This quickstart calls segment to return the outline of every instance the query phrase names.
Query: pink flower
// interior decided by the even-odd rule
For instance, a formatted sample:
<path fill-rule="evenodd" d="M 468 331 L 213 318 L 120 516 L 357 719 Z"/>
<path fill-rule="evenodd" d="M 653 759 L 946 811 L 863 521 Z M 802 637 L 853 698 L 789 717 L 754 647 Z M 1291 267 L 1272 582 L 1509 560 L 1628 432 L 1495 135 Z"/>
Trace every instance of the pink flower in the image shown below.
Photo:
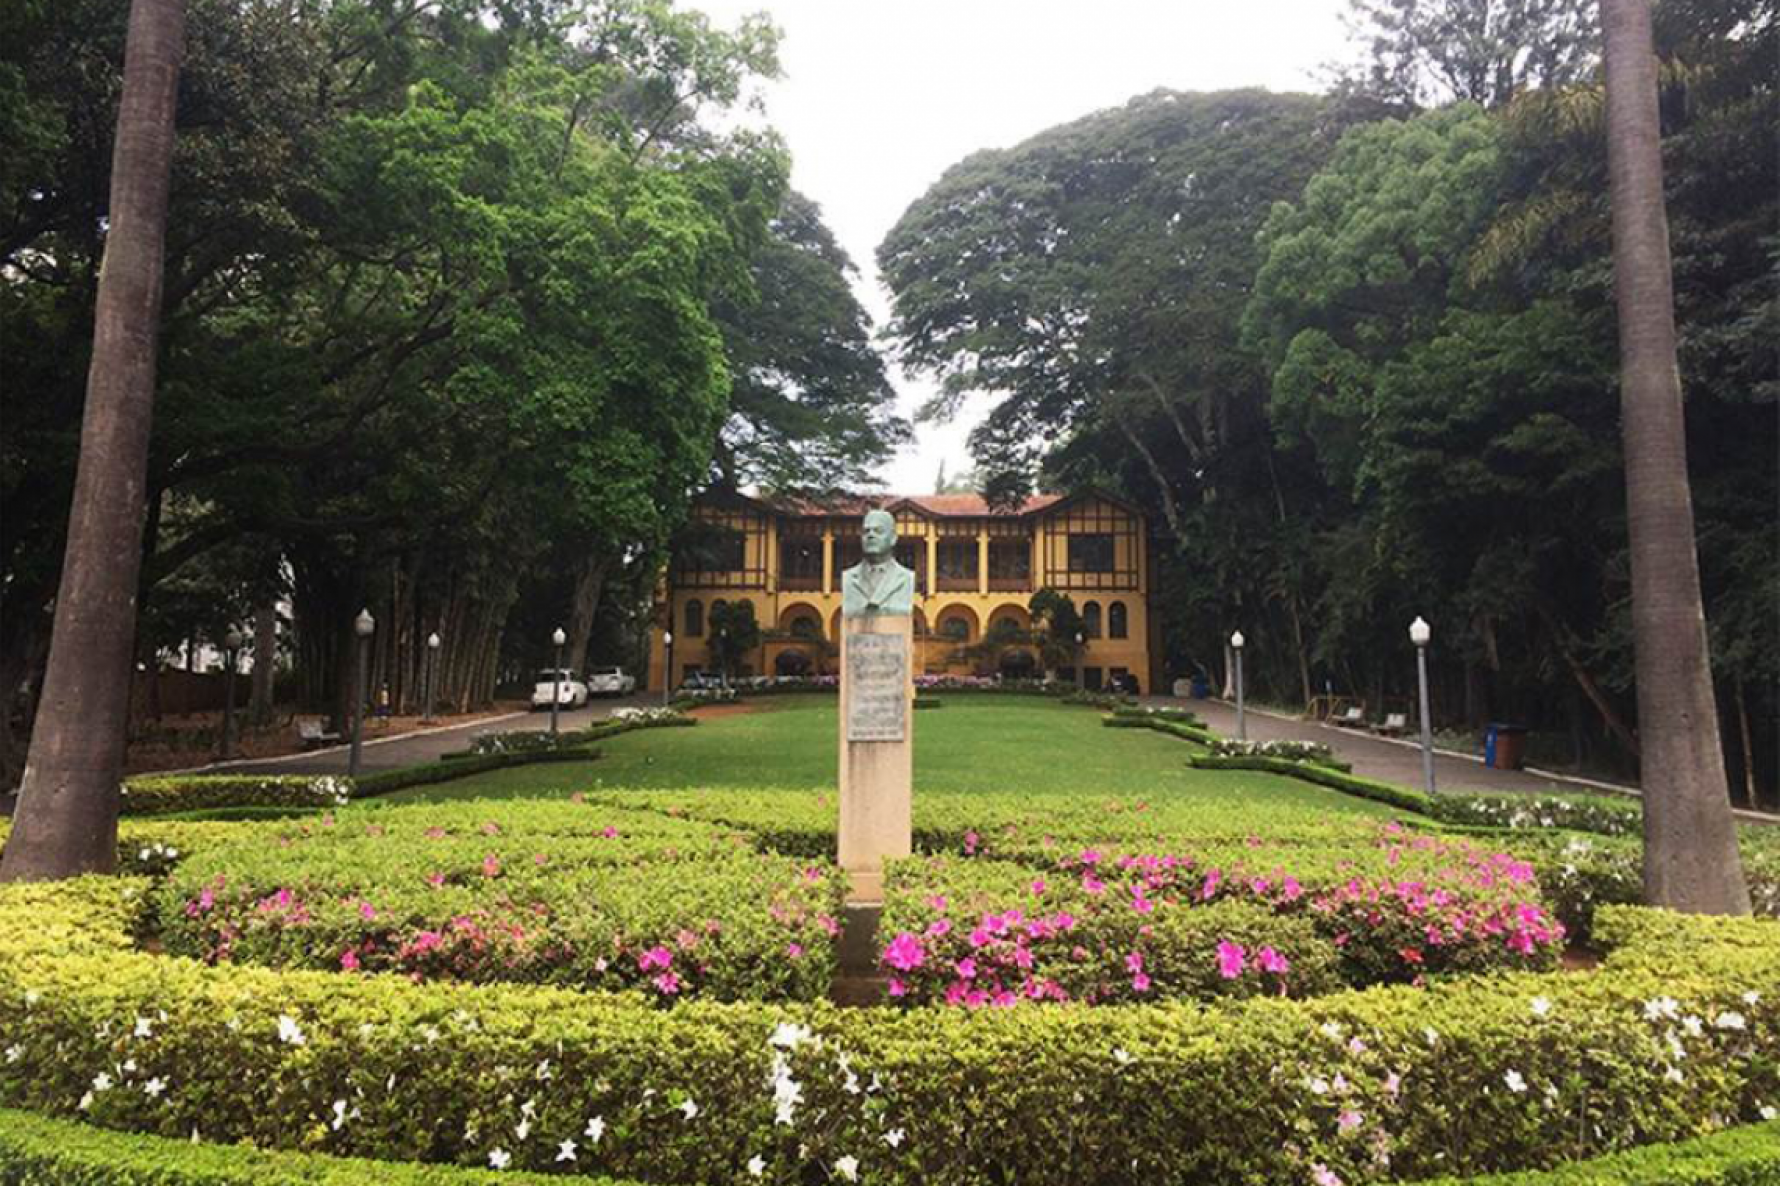
<path fill-rule="evenodd" d="M 482 864 L 482 872 L 483 876 L 491 878 L 498 876 L 501 870 L 499 859 L 493 853 L 484 857 Z"/>
<path fill-rule="evenodd" d="M 927 898 L 927 903 L 930 908 L 934 910 L 944 912 L 947 908 L 947 900 L 944 896 L 938 895 L 934 895 Z"/>
<path fill-rule="evenodd" d="M 1103 893 L 1106 887 L 1104 883 L 1090 873 L 1082 878 L 1082 887 L 1085 892 L 1097 895 Z"/>
<path fill-rule="evenodd" d="M 1344 1186 L 1343 1180 L 1334 1172 L 1320 1162 L 1312 1166 L 1314 1186 Z"/>
<path fill-rule="evenodd" d="M 1138 993 L 1143 993 L 1148 991 L 1151 986 L 1151 980 L 1148 975 L 1140 971 L 1134 974 L 1132 978 L 1132 986 L 1134 991 Z"/>
<path fill-rule="evenodd" d="M 1031 883 L 1030 890 L 1033 896 L 1042 896 L 1046 891 L 1047 887 L 1046 882 L 1042 879 L 1036 879 Z"/>
<path fill-rule="evenodd" d="M 638 957 L 639 970 L 646 972 L 656 968 L 666 969 L 671 966 L 673 958 L 673 952 L 664 946 L 657 946 L 641 953 Z"/>
<path fill-rule="evenodd" d="M 1095 865 L 1101 860 L 1101 854 L 1096 850 L 1084 850 L 1080 855 L 1079 859 L 1082 864 L 1090 867 Z"/>
<path fill-rule="evenodd" d="M 1200 896 L 1201 900 L 1209 900 L 1216 892 L 1222 880 L 1222 874 L 1218 869 L 1214 868 L 1208 872 L 1201 889 Z"/>
<path fill-rule="evenodd" d="M 424 833 L 425 837 L 431 839 L 443 838 L 446 834 L 446 830 L 442 827 L 434 826 L 426 829 Z"/>
<path fill-rule="evenodd" d="M 1153 911 L 1154 905 L 1153 901 L 1142 896 L 1141 889 L 1133 902 L 1133 909 L 1138 913 L 1143 914 L 1147 914 Z"/>
<path fill-rule="evenodd" d="M 973 830 L 967 831 L 964 837 L 964 849 L 967 855 L 973 855 L 978 847 L 980 836 Z"/>
<path fill-rule="evenodd" d="M 607 839 L 616 839 L 619 835 L 619 831 L 615 826 L 609 825 L 600 831 L 599 835 Z"/>
<path fill-rule="evenodd" d="M 1289 962 L 1286 957 L 1279 953 L 1269 946 L 1261 948 L 1256 954 L 1256 961 L 1264 972 L 1283 975 L 1289 970 Z"/>
<path fill-rule="evenodd" d="M 930 923 L 925 930 L 927 936 L 935 938 L 942 937 L 950 932 L 952 928 L 951 920 L 940 918 Z"/>
<path fill-rule="evenodd" d="M 804 953 L 804 948 L 799 944 L 794 942 L 787 945 L 786 952 L 787 957 L 793 959 L 800 958 Z"/>
<path fill-rule="evenodd" d="M 1125 964 L 1128 970 L 1134 973 L 1141 971 L 1144 965 L 1144 957 L 1142 951 L 1131 951 L 1125 958 Z"/>
<path fill-rule="evenodd" d="M 426 877 L 426 881 L 436 889 L 442 887 L 446 879 L 444 874 L 440 872 L 435 872 L 430 874 Z"/>
<path fill-rule="evenodd" d="M 355 951 L 348 949 L 341 954 L 340 963 L 342 969 L 349 972 L 356 971 L 360 968 L 360 961 Z"/>
<path fill-rule="evenodd" d="M 977 970 L 975 960 L 969 956 L 957 961 L 954 966 L 957 974 L 963 981 L 972 979 L 976 976 Z"/>
<path fill-rule="evenodd" d="M 989 932 L 980 927 L 972 930 L 968 938 L 969 944 L 974 948 L 980 948 L 990 943 L 991 939 Z"/>
<path fill-rule="evenodd" d="M 673 995 L 679 992 L 681 983 L 676 974 L 671 971 L 666 971 L 653 978 L 653 984 L 662 995 Z"/>
<path fill-rule="evenodd" d="M 1217 945 L 1217 959 L 1220 975 L 1226 979 L 1234 979 L 1242 974 L 1245 964 L 1245 950 L 1242 945 L 1226 940 Z"/>
<path fill-rule="evenodd" d="M 359 907 L 359 911 L 361 918 L 367 921 L 372 920 L 376 917 L 376 911 L 372 904 L 367 901 L 361 901 Z"/>
<path fill-rule="evenodd" d="M 1358 1127 L 1362 1124 L 1362 1116 L 1358 1112 L 1348 1109 L 1341 1112 L 1337 1118 L 1338 1130 L 1344 1133 L 1349 1132 Z"/>
<path fill-rule="evenodd" d="M 906 984 L 901 980 L 897 978 L 889 978 L 887 990 L 889 996 L 899 998 L 906 995 L 907 989 Z"/>
<path fill-rule="evenodd" d="M 910 971 L 920 966 L 925 960 L 925 952 L 919 938 L 907 931 L 899 933 L 886 948 L 883 954 L 883 961 L 892 967 L 905 972 Z"/>

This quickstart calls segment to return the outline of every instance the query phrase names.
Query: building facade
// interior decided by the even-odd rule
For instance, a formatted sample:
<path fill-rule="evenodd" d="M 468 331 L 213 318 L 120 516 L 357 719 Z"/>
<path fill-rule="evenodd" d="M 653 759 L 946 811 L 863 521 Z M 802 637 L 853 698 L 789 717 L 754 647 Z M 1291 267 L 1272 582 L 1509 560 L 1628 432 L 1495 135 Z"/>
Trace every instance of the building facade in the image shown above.
<path fill-rule="evenodd" d="M 837 671 L 842 571 L 861 561 L 860 526 L 864 511 L 880 506 L 896 517 L 898 561 L 915 572 L 915 669 L 926 674 L 985 674 L 998 670 L 1017 672 L 1037 659 L 1031 647 L 983 647 L 984 639 L 1003 620 L 1030 627 L 1028 604 L 1035 591 L 1047 587 L 1068 595 L 1085 621 L 1079 676 L 1088 688 L 1102 687 L 1116 675 L 1133 675 L 1145 693 L 1157 684 L 1151 658 L 1160 654 L 1150 599 L 1151 563 L 1148 528 L 1141 511 L 1100 493 L 1033 497 L 1016 510 L 993 513 L 977 495 L 890 496 L 837 508 L 777 504 L 732 492 L 713 492 L 697 500 L 689 530 L 661 590 L 651 642 L 650 686 L 660 691 L 667 661 L 664 632 L 672 631 L 672 678 L 676 687 L 689 675 L 714 670 L 709 621 L 713 607 L 742 599 L 751 602 L 763 637 L 734 674 L 828 674 Z M 1074 667 L 1058 671 L 1059 678 L 1076 679 Z"/>

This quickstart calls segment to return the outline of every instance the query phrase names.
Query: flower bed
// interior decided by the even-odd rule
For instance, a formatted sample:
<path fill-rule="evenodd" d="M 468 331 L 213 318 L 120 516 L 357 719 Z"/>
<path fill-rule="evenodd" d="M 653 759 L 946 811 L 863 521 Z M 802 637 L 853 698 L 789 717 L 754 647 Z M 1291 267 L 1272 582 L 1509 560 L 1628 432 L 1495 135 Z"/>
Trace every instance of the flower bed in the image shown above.
<path fill-rule="evenodd" d="M 1634 801 L 1585 795 L 1537 796 L 1469 794 L 1442 794 L 1432 802 L 1430 814 L 1445 823 L 1522 830 L 1560 829 L 1616 836 L 1633 836 L 1641 833 L 1642 807 Z"/>
<path fill-rule="evenodd" d="M 664 1012 L 639 997 L 510 984 L 468 985 L 200 963 L 137 953 L 128 937 L 145 882 L 91 879 L 52 886 L 0 886 L 0 1104 L 119 1128 L 352 1156 L 631 1176 L 658 1183 L 771 1182 L 850 1180 L 938 1186 L 982 1182 L 986 1172 L 1031 1186 L 1109 1186 L 1138 1180 L 1361 1184 L 1528 1168 L 1759 1121 L 1780 1097 L 1780 926 L 1608 908 L 1598 922 L 1610 957 L 1597 975 L 1511 974 L 1297 1000 L 1266 996 L 1217 1004 L 1002 1010 L 839 1011 L 823 1003 L 745 1006 L 687 1002 Z"/>
<path fill-rule="evenodd" d="M 744 839 L 716 827 L 583 804 L 541 804 L 501 809 L 471 804 L 362 810 L 299 826 L 251 827 L 240 840 L 196 853 L 178 864 L 155 896 L 166 951 L 214 962 L 232 961 L 366 973 L 391 970 L 426 979 L 510 980 L 641 991 L 657 999 L 707 995 L 721 999 L 812 999 L 825 993 L 831 977 L 840 885 L 830 868 L 751 850 Z"/>
<path fill-rule="evenodd" d="M 141 816 L 212 809 L 254 807 L 320 810 L 346 804 L 353 786 L 349 779 L 334 776 L 220 775 L 171 775 L 128 779 L 121 786 L 120 815 Z"/>
<path fill-rule="evenodd" d="M 1358 987 L 1463 972 L 1552 969 L 1563 947 L 1564 931 L 1539 894 L 1531 864 L 1507 855 L 1390 828 L 1371 850 L 1247 846 L 1205 848 L 1193 855 L 1137 851 L 1029 851 L 1026 863 L 941 857 L 898 862 L 888 878 L 881 963 L 893 996 L 924 1003 L 1012 1005 L 1027 1000 L 1103 1003 L 1175 996 L 1315 995 L 1343 982 Z"/>
<path fill-rule="evenodd" d="M 1327 744 L 1285 739 L 1263 740 L 1246 740 L 1220 737 L 1214 739 L 1209 746 L 1210 754 L 1215 757 L 1264 757 L 1300 762 L 1308 762 L 1344 771 L 1351 771 L 1351 766 L 1337 760 L 1333 750 Z"/>

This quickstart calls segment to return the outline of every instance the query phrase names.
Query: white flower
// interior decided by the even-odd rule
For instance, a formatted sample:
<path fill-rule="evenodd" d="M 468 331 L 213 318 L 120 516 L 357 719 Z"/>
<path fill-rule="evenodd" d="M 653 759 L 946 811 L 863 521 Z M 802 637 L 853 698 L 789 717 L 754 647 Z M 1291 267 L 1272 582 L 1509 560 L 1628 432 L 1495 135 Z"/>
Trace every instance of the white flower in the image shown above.
<path fill-rule="evenodd" d="M 1746 1018 L 1740 1013 L 1728 1011 L 1720 1014 L 1713 1023 L 1718 1028 L 1724 1030 L 1746 1030 Z"/>
<path fill-rule="evenodd" d="M 699 1108 L 693 1100 L 689 1099 L 679 1106 L 685 1120 L 689 1121 L 695 1118 L 699 1112 Z"/>
<path fill-rule="evenodd" d="M 25 1006 L 30 1007 L 34 1005 L 41 999 L 40 993 L 35 990 L 27 990 L 24 995 Z"/>
<path fill-rule="evenodd" d="M 89 1109 L 94 1101 L 94 1093 L 91 1091 L 87 1091 L 83 1095 L 78 1103 L 78 1109 L 84 1111 Z"/>
<path fill-rule="evenodd" d="M 126 1073 L 133 1074 L 138 1068 L 137 1064 L 133 1057 L 125 1060 L 121 1065 L 120 1070 Z"/>
<path fill-rule="evenodd" d="M 1549 1014 L 1552 1008 L 1551 1001 L 1543 995 L 1532 999 L 1530 1006 L 1532 1012 L 1535 1016 L 1543 1018 Z"/>
<path fill-rule="evenodd" d="M 6 1048 L 5 1053 L 5 1060 L 8 1064 L 17 1063 L 22 1056 L 22 1046 L 14 1044 Z"/>
<path fill-rule="evenodd" d="M 905 1131 L 899 1127 L 884 1134 L 883 1137 L 884 1142 L 891 1148 L 898 1148 L 905 1138 Z"/>
<path fill-rule="evenodd" d="M 1660 996 L 1647 1001 L 1644 1006 L 1644 1015 L 1647 1020 L 1656 1020 L 1662 1018 L 1675 1018 L 1679 1011 L 1679 1002 L 1673 998 L 1665 996 Z"/>
<path fill-rule="evenodd" d="M 1527 1089 L 1527 1082 L 1517 1070 L 1508 1070 L 1503 1077 L 1508 1089 L 1515 1093 L 1524 1093 Z"/>
<path fill-rule="evenodd" d="M 278 1036 L 281 1041 L 294 1045 L 305 1045 L 306 1039 L 300 1026 L 296 1020 L 290 1016 L 281 1014 L 278 1019 Z"/>
<path fill-rule="evenodd" d="M 584 1133 L 591 1143 L 596 1144 L 600 1141 L 606 1128 L 606 1123 L 602 1117 L 589 1118 Z"/>
<path fill-rule="evenodd" d="M 1132 1056 L 1123 1047 L 1117 1047 L 1112 1052 L 1112 1056 L 1117 1063 L 1122 1066 L 1129 1064 L 1132 1060 Z"/>
<path fill-rule="evenodd" d="M 560 1141 L 558 1153 L 554 1161 L 560 1162 L 567 1161 L 572 1162 L 577 1160 L 577 1143 L 571 1139 Z"/>
<path fill-rule="evenodd" d="M 1684 1081 L 1684 1076 L 1678 1067 L 1669 1066 L 1664 1075 L 1665 1080 L 1675 1083 L 1680 1083 Z"/>
<path fill-rule="evenodd" d="M 1759 1113 L 1764 1120 L 1768 1121 L 1772 1121 L 1780 1117 L 1780 1109 L 1776 1109 L 1774 1105 L 1764 1105 L 1759 1108 Z"/>
<path fill-rule="evenodd" d="M 145 862 L 149 860 L 150 856 L 150 851 L 147 847 L 140 849 L 138 856 L 139 861 Z"/>
<path fill-rule="evenodd" d="M 1324 1023 L 1319 1027 L 1322 1034 L 1326 1037 L 1332 1040 L 1339 1040 L 1342 1032 L 1341 1026 L 1332 1020 Z"/>
<path fill-rule="evenodd" d="M 332 1130 L 338 1131 L 345 1125 L 348 1105 L 346 1100 L 343 1098 L 335 1100 L 332 1106 L 334 1117 L 331 1123 Z"/>
<path fill-rule="evenodd" d="M 1761 999 L 1761 993 L 1753 990 L 1743 994 L 1742 999 L 1745 1004 L 1751 1007 L 1756 1006 Z"/>
<path fill-rule="evenodd" d="M 835 1173 L 849 1181 L 858 1181 L 858 1158 L 849 1155 L 838 1158 L 834 1164 Z"/>
<path fill-rule="evenodd" d="M 810 1040 L 812 1036 L 812 1030 L 807 1026 L 784 1022 L 780 1022 L 769 1039 L 769 1044 L 788 1050 L 794 1050 L 803 1043 Z"/>
<path fill-rule="evenodd" d="M 538 1065 L 535 1071 L 535 1077 L 540 1081 L 548 1081 L 553 1078 L 553 1073 L 548 1059 L 544 1059 Z"/>
<path fill-rule="evenodd" d="M 1437 1031 L 1431 1027 L 1425 1027 L 1423 1032 L 1427 1043 L 1431 1046 L 1435 1045 L 1439 1039 L 1439 1035 Z"/>
<path fill-rule="evenodd" d="M 1682 1018 L 1682 1025 L 1690 1037 L 1700 1037 L 1703 1033 L 1703 1022 L 1699 1017 L 1692 1015 Z"/>
<path fill-rule="evenodd" d="M 135 1018 L 134 1031 L 134 1036 L 138 1038 L 148 1038 L 152 1036 L 152 1024 L 150 1018 L 139 1016 Z"/>
<path fill-rule="evenodd" d="M 523 1141 L 527 1139 L 531 1130 L 531 1121 L 528 1119 L 522 1119 L 515 1127 L 516 1140 Z"/>
<path fill-rule="evenodd" d="M 748 1161 L 746 1167 L 750 1175 L 757 1178 L 763 1176 L 765 1165 L 764 1159 L 757 1154 Z"/>
<path fill-rule="evenodd" d="M 503 1149 L 497 1148 L 489 1153 L 489 1163 L 492 1169 L 503 1170 L 507 1168 L 511 1161 L 511 1155 Z"/>
<path fill-rule="evenodd" d="M 92 1079 L 92 1090 L 96 1092 L 102 1092 L 109 1089 L 113 1084 L 113 1080 L 111 1075 L 104 1072 L 100 1072 Z"/>
<path fill-rule="evenodd" d="M 157 1076 L 150 1079 L 142 1085 L 143 1092 L 152 1098 L 157 1098 L 165 1091 L 166 1085 L 164 1080 Z"/>
<path fill-rule="evenodd" d="M 1327 1095 L 1330 1089 L 1330 1086 L 1327 1080 L 1319 1076 L 1310 1080 L 1308 1086 L 1313 1093 L 1319 1095 Z"/>

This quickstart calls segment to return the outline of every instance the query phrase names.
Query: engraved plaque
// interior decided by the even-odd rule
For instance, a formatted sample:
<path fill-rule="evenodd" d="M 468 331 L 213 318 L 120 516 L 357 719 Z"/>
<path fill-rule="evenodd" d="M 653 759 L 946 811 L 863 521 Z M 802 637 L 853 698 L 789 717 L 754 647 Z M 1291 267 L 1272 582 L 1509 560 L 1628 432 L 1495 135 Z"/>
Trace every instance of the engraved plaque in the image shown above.
<path fill-rule="evenodd" d="M 908 710 L 908 657 L 904 638 L 899 634 L 858 633 L 845 636 L 845 674 L 848 681 L 846 735 L 848 742 L 901 741 L 906 737 L 906 714 Z"/>

